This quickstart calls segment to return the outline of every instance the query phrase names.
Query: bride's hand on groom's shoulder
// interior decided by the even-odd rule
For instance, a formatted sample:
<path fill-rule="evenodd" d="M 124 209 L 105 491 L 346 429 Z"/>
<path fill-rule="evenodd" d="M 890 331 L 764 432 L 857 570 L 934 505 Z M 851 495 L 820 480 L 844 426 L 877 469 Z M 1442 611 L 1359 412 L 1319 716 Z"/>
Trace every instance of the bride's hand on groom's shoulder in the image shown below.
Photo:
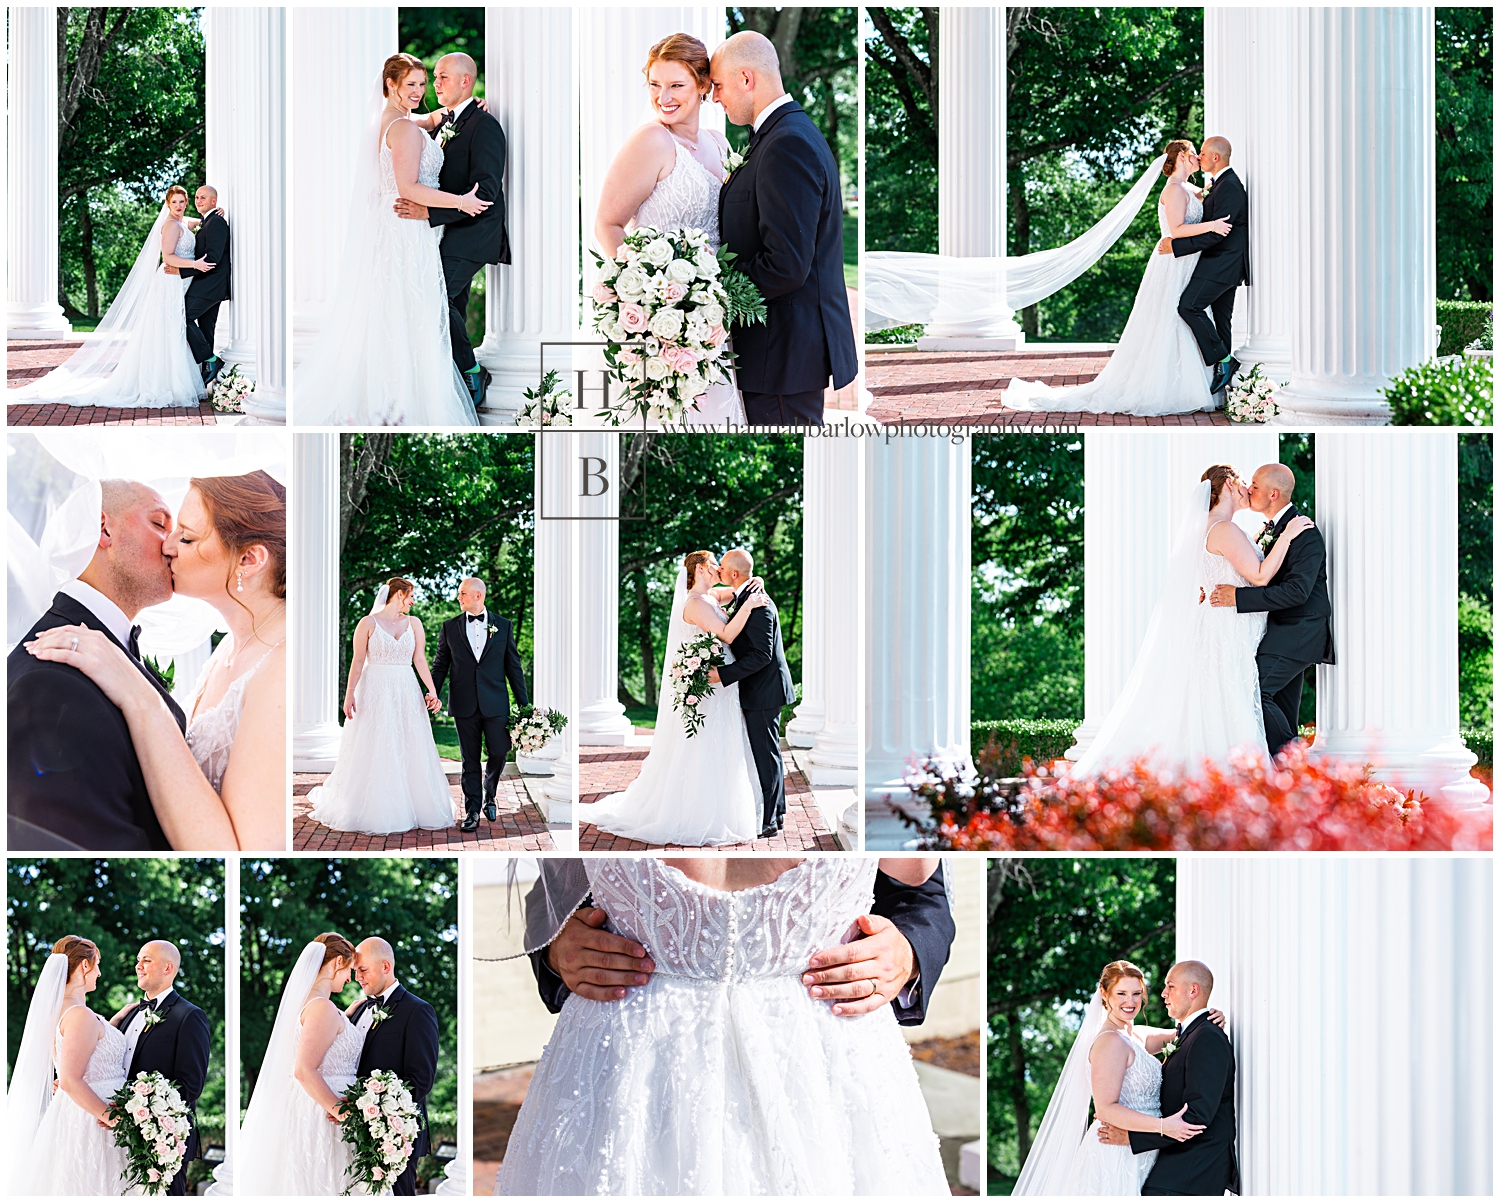
<path fill-rule="evenodd" d="M 56 627 L 39 633 L 36 639 L 23 645 L 34 658 L 65 664 L 76 668 L 90 678 L 116 707 L 123 710 L 131 703 L 155 698 L 155 692 L 124 651 L 106 635 L 89 627 L 68 625 Z"/>
<path fill-rule="evenodd" d="M 1284 536 L 1290 540 L 1294 538 L 1315 526 L 1313 520 L 1305 515 L 1298 515 L 1289 521 L 1284 530 Z"/>
<path fill-rule="evenodd" d="M 1207 1019 L 1223 1030 L 1227 1027 L 1227 1021 L 1223 1012 L 1216 1009 L 1210 1009 L 1207 1013 Z"/>

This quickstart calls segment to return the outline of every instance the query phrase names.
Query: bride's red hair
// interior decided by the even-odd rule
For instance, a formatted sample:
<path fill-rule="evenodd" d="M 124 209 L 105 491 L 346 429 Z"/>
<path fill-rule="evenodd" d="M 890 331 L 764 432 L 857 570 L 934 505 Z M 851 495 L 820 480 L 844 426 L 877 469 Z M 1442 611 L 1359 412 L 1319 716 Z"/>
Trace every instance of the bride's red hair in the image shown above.
<path fill-rule="evenodd" d="M 1145 973 L 1138 967 L 1127 960 L 1116 960 L 1106 965 L 1102 971 L 1099 981 L 1099 987 L 1102 995 L 1107 997 L 1113 986 L 1123 979 L 1132 978 L 1140 980 L 1144 989 L 1146 982 Z"/>
<path fill-rule="evenodd" d="M 1179 139 L 1169 142 L 1165 149 L 1166 158 L 1162 170 L 1163 175 L 1170 177 L 1173 173 L 1179 158 L 1183 153 L 1193 154 L 1193 146 L 1189 141 Z"/>

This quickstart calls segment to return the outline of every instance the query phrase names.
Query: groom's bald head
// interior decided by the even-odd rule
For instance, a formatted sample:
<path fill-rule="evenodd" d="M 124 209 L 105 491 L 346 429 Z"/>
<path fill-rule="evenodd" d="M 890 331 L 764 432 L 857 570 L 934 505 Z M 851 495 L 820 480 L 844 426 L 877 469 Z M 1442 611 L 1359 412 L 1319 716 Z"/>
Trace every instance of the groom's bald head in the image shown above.
<path fill-rule="evenodd" d="M 452 108 L 472 96 L 477 82 L 478 68 L 474 59 L 466 53 L 457 52 L 442 56 L 435 65 L 433 75 L 433 87 L 440 103 L 446 108 Z"/>
<path fill-rule="evenodd" d="M 725 553 L 720 562 L 721 572 L 726 583 L 736 588 L 753 574 L 753 560 L 751 555 L 746 549 L 736 548 Z"/>
<path fill-rule="evenodd" d="M 355 973 L 363 991 L 368 997 L 382 993 L 394 981 L 395 953 L 389 942 L 379 937 L 364 938 L 355 949 Z"/>

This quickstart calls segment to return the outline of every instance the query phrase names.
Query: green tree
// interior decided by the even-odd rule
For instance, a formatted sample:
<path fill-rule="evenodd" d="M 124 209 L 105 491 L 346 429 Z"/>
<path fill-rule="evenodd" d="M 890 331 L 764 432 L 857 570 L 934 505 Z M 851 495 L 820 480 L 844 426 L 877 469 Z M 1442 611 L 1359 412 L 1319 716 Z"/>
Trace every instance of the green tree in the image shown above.
<path fill-rule="evenodd" d="M 1158 997 L 1159 987 L 1175 957 L 1175 859 L 991 858 L 988 870 L 988 965 L 987 982 L 988 1154 L 991 1194 L 1008 1194 L 1024 1162 L 1087 1003 L 1095 989 L 1102 966 L 1118 958 L 1139 964 L 1148 977 L 1147 1006 L 1140 1017 L 1143 1026 L 1162 1027 L 1170 1024 Z"/>
<path fill-rule="evenodd" d="M 211 1032 L 210 1068 L 197 1108 L 200 1127 L 222 1131 L 225 1120 L 224 1016 L 225 1012 L 225 926 L 224 862 L 216 858 L 47 858 L 11 857 L 7 863 L 8 938 L 7 943 L 7 1079 L 18 1051 L 30 1001 L 44 963 L 57 939 L 70 934 L 93 940 L 100 950 L 101 979 L 88 1004 L 107 1019 L 121 1008 L 140 999 L 133 969 L 141 945 L 153 939 L 171 940 L 183 956 L 175 986 L 208 1016 Z"/>
<path fill-rule="evenodd" d="M 434 1007 L 439 1020 L 440 1054 L 437 1078 L 427 1103 L 431 1122 L 450 1128 L 456 1123 L 458 984 L 458 871 L 455 859 L 405 858 L 283 859 L 242 860 L 241 869 L 241 1108 L 248 1103 L 268 1044 L 285 980 L 303 947 L 319 933 L 334 931 L 355 942 L 375 934 L 389 941 L 396 952 L 396 974 L 402 984 Z M 336 1001 L 345 1006 L 361 996 L 353 978 Z"/>
<path fill-rule="evenodd" d="M 870 249 L 935 253 L 938 249 L 937 158 L 937 127 L 938 117 L 937 8 L 870 8 L 864 9 L 869 22 L 864 38 L 866 59 L 865 242 Z"/>
<path fill-rule="evenodd" d="M 451 53 L 465 53 L 474 59 L 480 70 L 480 78 L 476 80 L 475 95 L 485 96 L 484 82 L 486 10 L 482 7 L 403 7 L 398 10 L 399 38 L 401 50 L 422 60 L 429 70 L 424 109 L 431 111 L 439 106 L 432 84 L 432 69 L 439 58 Z"/>
<path fill-rule="evenodd" d="M 1493 9 L 1489 7 L 1435 8 L 1436 70 L 1436 219 L 1438 296 L 1447 299 L 1486 301 L 1492 299 L 1493 185 Z"/>
<path fill-rule="evenodd" d="M 1490 729 L 1493 724 L 1494 673 L 1493 610 L 1493 436 L 1486 434 L 1459 434 L 1459 625 L 1460 715 L 1463 725 Z"/>

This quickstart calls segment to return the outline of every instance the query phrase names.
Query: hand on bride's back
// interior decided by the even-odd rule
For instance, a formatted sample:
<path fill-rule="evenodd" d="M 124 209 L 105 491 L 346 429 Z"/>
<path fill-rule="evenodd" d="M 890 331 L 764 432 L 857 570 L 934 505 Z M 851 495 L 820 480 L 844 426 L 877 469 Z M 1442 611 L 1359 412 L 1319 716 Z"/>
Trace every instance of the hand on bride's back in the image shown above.
<path fill-rule="evenodd" d="M 1205 1129 L 1205 1125 L 1197 1125 L 1189 1122 L 1184 1118 L 1187 1107 L 1185 1103 L 1180 1110 L 1171 1116 L 1164 1118 L 1162 1122 L 1162 1134 L 1179 1141 L 1185 1141 L 1201 1133 Z"/>
<path fill-rule="evenodd" d="M 483 200 L 478 197 L 478 184 L 476 183 L 473 188 L 458 201 L 458 208 L 470 216 L 477 216 L 483 213 L 491 206 L 492 202 Z"/>
<path fill-rule="evenodd" d="M 547 949 L 546 961 L 570 992 L 595 1001 L 617 1001 L 625 996 L 627 987 L 644 985 L 655 966 L 643 947 L 633 941 L 603 930 L 608 915 L 600 908 L 584 908 L 573 915 Z"/>

